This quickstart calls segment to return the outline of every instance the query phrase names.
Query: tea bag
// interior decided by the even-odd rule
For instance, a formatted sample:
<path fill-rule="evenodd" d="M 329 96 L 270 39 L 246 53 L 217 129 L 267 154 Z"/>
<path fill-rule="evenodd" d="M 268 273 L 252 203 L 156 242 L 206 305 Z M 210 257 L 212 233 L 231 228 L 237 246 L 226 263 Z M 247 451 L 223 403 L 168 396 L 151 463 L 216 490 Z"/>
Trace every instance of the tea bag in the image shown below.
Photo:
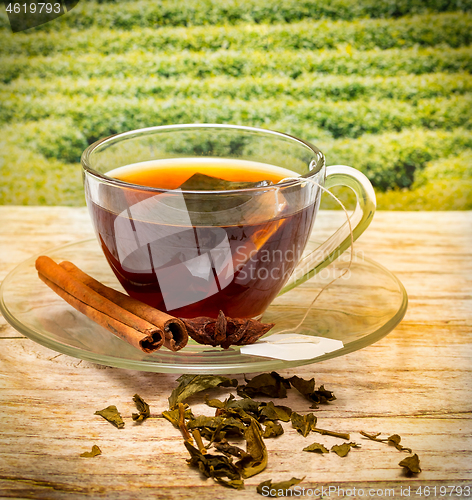
<path fill-rule="evenodd" d="M 339 199 L 326 188 L 313 179 L 305 179 L 306 182 L 318 187 L 324 192 L 328 193 L 340 206 L 343 210 L 346 216 L 351 239 L 351 249 L 349 265 L 337 276 L 326 284 L 313 299 L 298 324 L 293 328 L 283 329 L 279 332 L 260 339 L 256 343 L 239 348 L 241 353 L 251 355 L 292 361 L 306 359 L 310 359 L 344 348 L 343 341 L 329 338 L 306 335 L 301 335 L 296 333 L 303 323 L 319 297 L 330 285 L 343 276 L 350 270 L 353 260 L 354 236 L 349 215 L 345 207 Z M 297 177 L 282 179 L 281 183 L 289 180 L 298 181 Z"/>
<path fill-rule="evenodd" d="M 257 198 L 253 194 L 240 192 L 231 193 L 231 191 L 252 188 L 263 188 L 274 184 L 270 181 L 264 180 L 256 182 L 236 181 L 228 181 L 220 178 L 197 172 L 188 179 L 175 190 L 182 190 L 187 208 L 190 213 L 201 214 L 208 214 L 215 213 L 215 225 L 220 224 L 224 225 L 226 216 L 228 216 L 229 224 L 233 224 L 235 221 L 243 223 L 250 223 L 245 216 L 250 208 L 256 208 L 254 202 Z M 228 193 L 223 195 L 217 196 L 211 193 L 193 193 L 187 191 L 228 191 Z M 234 212 L 240 207 L 239 213 Z"/>
<path fill-rule="evenodd" d="M 243 245 L 239 244 L 237 254 L 234 258 L 233 264 L 234 268 L 243 266 L 254 252 L 259 251 L 272 235 L 274 235 L 284 222 L 283 214 L 288 207 L 285 199 L 278 189 L 262 190 L 256 193 L 236 193 L 218 197 L 210 194 L 206 196 L 200 194 L 196 197 L 190 193 L 186 193 L 185 190 L 204 191 L 226 191 L 250 188 L 261 188 L 273 186 L 273 181 L 263 180 L 255 182 L 230 181 L 197 172 L 177 188 L 182 190 L 185 202 L 192 218 L 192 212 L 211 212 L 215 214 L 215 223 L 225 225 L 225 215 L 227 215 L 229 224 L 249 225 L 258 224 L 266 222 L 265 227 L 261 228 L 254 237 L 246 241 Z"/>
<path fill-rule="evenodd" d="M 265 187 L 273 184 L 273 182 L 265 180 L 255 182 L 233 181 L 229 181 L 216 177 L 200 173 L 197 172 L 179 186 L 180 189 L 194 191 L 192 190 L 213 191 L 243 189 L 255 187 Z"/>
<path fill-rule="evenodd" d="M 241 346 L 240 351 L 243 354 L 265 357 L 290 361 L 305 359 L 312 359 L 327 353 L 343 348 L 344 346 L 342 341 L 333 339 L 316 336 L 293 334 L 274 334 L 267 337 L 260 339 L 255 343 L 249 345 Z"/>

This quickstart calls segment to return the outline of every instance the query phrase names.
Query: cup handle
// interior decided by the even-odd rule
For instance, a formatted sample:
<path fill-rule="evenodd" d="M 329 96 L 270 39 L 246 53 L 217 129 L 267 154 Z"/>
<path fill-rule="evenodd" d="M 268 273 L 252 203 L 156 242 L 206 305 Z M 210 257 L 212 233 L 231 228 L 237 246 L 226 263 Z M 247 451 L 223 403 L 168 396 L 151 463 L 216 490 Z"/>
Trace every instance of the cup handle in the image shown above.
<path fill-rule="evenodd" d="M 326 167 L 325 189 L 340 185 L 346 186 L 353 190 L 357 198 L 357 204 L 353 213 L 350 217 L 354 240 L 362 234 L 372 221 L 376 206 L 376 199 L 374 190 L 368 178 L 361 172 L 351 167 L 340 165 Z M 281 295 L 311 278 L 341 255 L 351 244 L 349 225 L 346 221 L 332 236 L 300 261 L 286 284 L 278 294 Z"/>

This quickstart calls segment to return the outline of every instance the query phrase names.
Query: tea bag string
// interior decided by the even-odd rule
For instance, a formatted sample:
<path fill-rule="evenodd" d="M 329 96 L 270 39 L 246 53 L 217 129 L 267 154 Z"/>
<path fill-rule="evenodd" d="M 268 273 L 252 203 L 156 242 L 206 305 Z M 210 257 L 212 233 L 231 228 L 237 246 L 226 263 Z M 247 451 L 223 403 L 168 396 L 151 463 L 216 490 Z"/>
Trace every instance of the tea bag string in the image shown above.
<path fill-rule="evenodd" d="M 350 217 L 343 203 L 330 191 L 311 178 L 303 178 L 302 183 L 308 182 L 319 187 L 324 192 L 330 195 L 342 208 L 346 216 L 349 228 L 351 241 L 350 252 L 350 259 L 348 265 L 338 276 L 333 279 L 321 289 L 312 301 L 300 322 L 295 327 L 282 330 L 277 332 L 278 334 L 287 332 L 296 331 L 301 327 L 315 303 L 322 293 L 331 285 L 340 278 L 349 272 L 353 261 L 354 245 L 354 237 Z M 300 182 L 302 180 L 298 177 L 287 177 L 278 182 L 280 183 L 291 180 Z M 307 258 L 318 250 L 316 248 L 304 258 Z"/>

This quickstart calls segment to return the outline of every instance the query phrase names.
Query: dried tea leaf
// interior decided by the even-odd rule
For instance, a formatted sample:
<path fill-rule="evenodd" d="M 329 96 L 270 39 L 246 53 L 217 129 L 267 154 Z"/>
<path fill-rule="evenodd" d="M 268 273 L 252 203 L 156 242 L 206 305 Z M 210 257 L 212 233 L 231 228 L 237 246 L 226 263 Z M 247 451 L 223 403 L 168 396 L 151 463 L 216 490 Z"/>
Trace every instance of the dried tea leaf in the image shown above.
<path fill-rule="evenodd" d="M 206 477 L 214 479 L 217 482 L 225 486 L 237 489 L 241 489 L 244 487 L 244 483 L 241 479 L 241 474 L 237 467 L 233 464 L 231 459 L 223 455 L 202 454 L 199 450 L 186 441 L 184 444 L 189 452 L 191 457 L 187 462 L 191 466 L 198 468 Z"/>
<path fill-rule="evenodd" d="M 256 491 L 261 495 L 268 497 L 275 497 L 292 496 L 292 494 L 287 492 L 293 486 L 298 484 L 306 478 L 299 479 L 294 477 L 289 480 L 278 482 L 272 482 L 272 480 L 267 480 L 261 483 L 257 486 Z"/>
<path fill-rule="evenodd" d="M 289 379 L 292 386 L 303 395 L 309 399 L 309 396 L 314 393 L 315 387 L 315 379 L 306 380 L 297 376 L 293 376 Z"/>
<path fill-rule="evenodd" d="M 324 385 L 320 386 L 318 390 L 315 390 L 315 379 L 306 380 L 301 378 L 297 376 L 293 376 L 289 379 L 291 384 L 291 385 L 310 401 L 315 404 L 326 404 L 330 401 L 337 399 L 332 392 L 325 389 Z"/>
<path fill-rule="evenodd" d="M 348 443 L 344 443 L 340 445 L 336 445 L 332 446 L 331 451 L 335 452 L 338 456 L 343 457 L 347 456 L 351 448 L 351 447 Z"/>
<path fill-rule="evenodd" d="M 231 417 L 230 418 L 226 418 L 219 416 L 215 417 L 199 416 L 188 422 L 188 430 L 197 429 L 204 430 L 203 434 L 206 435 L 209 433 L 205 431 L 213 431 L 217 429 L 226 433 L 224 434 L 243 435 L 246 429 L 246 427 L 241 421 Z"/>
<path fill-rule="evenodd" d="M 399 445 L 401 441 L 401 436 L 397 435 L 399 434 L 396 434 L 392 435 L 387 438 L 388 444 L 395 446 Z"/>
<path fill-rule="evenodd" d="M 222 401 L 218 399 L 209 399 L 207 394 L 205 397 L 205 402 L 208 406 L 219 409 L 224 409 L 226 406 L 226 401 Z"/>
<path fill-rule="evenodd" d="M 219 426 L 215 429 L 201 428 L 200 431 L 201 435 L 206 438 L 209 442 L 209 446 L 210 445 L 216 442 L 219 442 L 225 439 L 226 433 L 227 432 L 223 431 Z M 236 436 L 240 437 L 240 433 Z"/>
<path fill-rule="evenodd" d="M 284 378 L 275 372 L 265 373 L 256 376 L 247 382 L 246 386 L 239 386 L 237 391 L 240 396 L 247 396 L 251 398 L 257 395 L 278 398 L 283 398 L 287 397 L 287 389 L 290 388 L 290 384 L 287 379 Z"/>
<path fill-rule="evenodd" d="M 388 444 L 394 446 L 397 450 L 402 451 L 407 451 L 408 453 L 412 453 L 412 451 L 410 448 L 404 447 L 400 444 L 401 440 L 401 436 L 397 435 L 399 434 L 390 435 L 387 439 Z"/>
<path fill-rule="evenodd" d="M 111 405 L 104 409 L 99 411 L 95 411 L 95 415 L 99 415 L 114 425 L 119 429 L 124 428 L 125 425 L 123 420 L 115 405 Z"/>
<path fill-rule="evenodd" d="M 249 478 L 259 473 L 266 468 L 268 457 L 267 449 L 263 440 L 261 426 L 255 419 L 252 419 L 250 425 L 246 428 L 244 436 L 246 440 L 246 450 L 247 456 L 238 461 L 236 465 L 241 471 L 242 478 Z"/>
<path fill-rule="evenodd" d="M 185 407 L 183 403 L 178 403 L 179 417 L 179 428 L 185 441 L 187 441 L 193 444 L 193 438 L 187 426 L 187 424 L 185 416 Z"/>
<path fill-rule="evenodd" d="M 340 445 L 334 445 L 331 449 L 331 451 L 335 452 L 338 456 L 343 457 L 345 457 L 349 452 L 351 448 L 356 447 L 354 448 L 360 447 L 357 443 L 351 442 L 349 443 L 344 443 Z"/>
<path fill-rule="evenodd" d="M 321 385 L 315 392 L 316 397 L 319 399 L 319 403 L 324 404 L 326 404 L 332 401 L 336 400 L 336 397 L 332 391 L 329 391 L 325 389 L 324 385 Z"/>
<path fill-rule="evenodd" d="M 162 416 L 172 423 L 176 428 L 180 428 L 180 412 L 179 408 L 176 408 L 172 410 L 167 410 L 162 412 Z M 191 410 L 186 403 L 184 406 L 184 418 L 190 420 L 195 418 Z"/>
<path fill-rule="evenodd" d="M 242 479 L 230 480 L 225 480 L 221 478 L 217 477 L 215 479 L 218 483 L 224 485 L 222 486 L 230 487 L 236 489 L 244 489 L 244 482 Z"/>
<path fill-rule="evenodd" d="M 232 345 L 245 345 L 254 343 L 274 326 L 274 324 L 266 324 L 254 319 L 242 318 L 231 318 L 224 315 L 223 311 L 220 311 L 217 319 L 209 317 L 200 317 L 189 319 L 180 318 L 185 324 L 189 335 L 192 339 L 201 344 L 210 345 L 215 347 L 220 346 L 227 350 Z"/>
<path fill-rule="evenodd" d="M 299 432 L 305 437 L 308 435 L 312 428 L 316 426 L 317 418 L 312 412 L 306 415 L 301 415 L 295 412 L 292 412 L 291 417 L 292 427 L 296 429 Z"/>
<path fill-rule="evenodd" d="M 258 416 L 259 410 L 260 402 L 255 401 L 249 397 L 245 397 L 238 400 L 234 399 L 234 396 L 230 396 L 230 397 L 226 402 L 226 409 L 240 409 L 247 413 L 251 413 Z"/>
<path fill-rule="evenodd" d="M 178 187 L 184 190 L 203 190 L 207 191 L 220 190 L 229 190 L 242 189 L 256 187 L 265 187 L 274 183 L 271 181 L 264 180 L 256 182 L 238 181 L 229 181 L 216 177 L 200 173 L 197 172 Z"/>
<path fill-rule="evenodd" d="M 284 432 L 283 428 L 280 423 L 269 420 L 266 424 L 263 434 L 263 438 L 270 438 L 279 436 L 283 434 Z"/>
<path fill-rule="evenodd" d="M 313 432 L 316 432 L 323 435 L 329 435 L 335 437 L 340 437 L 338 438 L 349 440 L 351 435 L 347 433 L 343 433 L 329 430 L 317 428 L 318 427 L 313 426 L 312 429 Z"/>
<path fill-rule="evenodd" d="M 214 443 L 214 447 L 219 451 L 225 454 L 225 455 L 229 455 L 234 456 L 238 458 L 242 458 L 246 456 L 247 454 L 245 451 L 238 447 L 230 444 L 226 439 L 223 439 L 219 442 Z"/>
<path fill-rule="evenodd" d="M 369 439 L 375 441 L 384 443 L 387 442 L 390 446 L 395 446 L 397 450 L 402 451 L 406 451 L 412 454 L 412 450 L 410 448 L 404 447 L 400 444 L 401 440 L 401 436 L 397 434 L 392 435 L 387 438 L 381 438 L 377 437 L 382 433 L 371 434 L 361 431 L 360 434 Z"/>
<path fill-rule="evenodd" d="M 328 453 L 329 453 L 329 450 L 322 444 L 316 442 L 312 444 L 304 448 L 303 447 L 303 451 L 319 453 L 319 454 Z"/>
<path fill-rule="evenodd" d="M 179 403 L 193 395 L 204 390 L 217 387 L 237 387 L 237 379 L 230 379 L 222 376 L 210 375 L 200 375 L 184 374 L 177 379 L 179 384 L 172 392 L 168 400 L 170 409 L 172 409 Z"/>
<path fill-rule="evenodd" d="M 220 416 L 226 418 L 233 418 L 237 419 L 246 424 L 249 424 L 253 416 L 243 410 L 243 409 L 235 407 L 237 408 L 220 409 L 216 409 L 215 416 Z"/>
<path fill-rule="evenodd" d="M 385 442 L 388 440 L 386 439 L 382 439 L 377 437 L 382 433 L 371 434 L 364 432 L 366 431 L 361 431 L 360 434 L 365 437 L 366 437 L 371 440 L 379 442 Z"/>
<path fill-rule="evenodd" d="M 272 401 L 267 403 L 261 403 L 259 407 L 259 414 L 269 420 L 280 420 L 285 422 L 289 422 L 291 418 L 292 411 L 289 407 L 285 406 L 276 406 Z"/>
<path fill-rule="evenodd" d="M 148 404 L 137 394 L 136 393 L 133 397 L 133 401 L 135 402 L 137 409 L 139 412 L 139 414 L 134 413 L 132 414 L 132 418 L 134 421 L 141 422 L 150 416 L 150 408 Z"/>
<path fill-rule="evenodd" d="M 80 453 L 80 457 L 88 458 L 92 458 L 96 456 L 101 455 L 102 453 L 100 449 L 97 445 L 93 445 L 92 448 L 91 452 L 85 452 L 81 454 Z"/>
<path fill-rule="evenodd" d="M 192 433 L 191 435 L 193 439 L 193 441 L 189 440 L 189 441 L 192 445 L 194 440 L 199 450 L 202 454 L 206 454 L 207 453 L 207 449 L 203 443 L 203 442 L 200 431 L 196 428 Z"/>
<path fill-rule="evenodd" d="M 247 397 L 237 400 L 232 394 L 225 401 L 221 401 L 217 399 L 209 399 L 206 397 L 205 401 L 208 406 L 216 408 L 219 410 L 223 410 L 223 412 L 218 412 L 223 415 L 225 410 L 227 412 L 234 410 L 233 414 L 238 414 L 241 416 L 245 414 L 250 413 L 254 416 L 258 416 L 259 412 L 259 405 L 262 403 L 252 400 L 251 398 Z"/>
<path fill-rule="evenodd" d="M 420 463 L 419 458 L 417 454 L 415 454 L 411 456 L 406 458 L 401 461 L 400 461 L 398 465 L 405 468 L 408 475 L 409 474 L 416 474 L 421 472 L 422 470 L 420 466 Z"/>

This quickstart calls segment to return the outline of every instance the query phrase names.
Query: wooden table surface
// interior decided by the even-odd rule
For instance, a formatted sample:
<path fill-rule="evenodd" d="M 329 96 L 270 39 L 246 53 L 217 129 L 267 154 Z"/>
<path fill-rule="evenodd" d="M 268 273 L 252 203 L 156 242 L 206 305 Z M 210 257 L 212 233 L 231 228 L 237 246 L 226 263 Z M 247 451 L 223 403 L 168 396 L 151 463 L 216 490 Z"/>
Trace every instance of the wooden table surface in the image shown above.
<path fill-rule="evenodd" d="M 202 478 L 199 472 L 186 466 L 187 454 L 179 431 L 162 418 L 150 418 L 141 425 L 132 424 L 131 413 L 136 411 L 131 397 L 137 392 L 150 403 L 153 416 L 167 409 L 167 398 L 176 384 L 177 375 L 148 373 L 101 366 L 56 353 L 20 335 L 0 315 L 0 498 L 74 499 L 79 498 L 171 498 L 232 499 L 261 498 L 255 491 L 256 484 L 268 479 L 279 480 L 307 476 L 301 485 L 310 498 L 406 498 L 431 498 L 438 497 L 471 498 L 472 477 L 472 212 L 378 212 L 356 247 L 395 273 L 404 284 L 409 296 L 409 308 L 403 321 L 394 331 L 375 344 L 346 356 L 299 368 L 279 371 L 281 375 L 312 378 L 336 393 L 337 400 L 316 410 L 320 427 L 351 433 L 351 440 L 363 445 L 342 459 L 333 453 L 323 456 L 299 451 L 314 440 L 330 446 L 341 441 L 337 438 L 312 434 L 305 439 L 286 423 L 284 436 L 266 441 L 270 460 L 266 471 L 247 480 L 245 490 L 230 490 Z M 93 235 L 86 209 L 57 207 L 4 207 L 0 208 L 0 281 L 20 262 L 38 252 Z M 420 456 L 422 472 L 409 479 L 397 462 L 409 455 L 385 444 L 367 440 L 358 434 L 360 430 L 385 435 L 400 434 L 404 443 Z M 119 408 L 127 425 L 119 430 L 93 413 L 113 403 Z M 317 224 L 321 233 L 328 233 L 343 214 L 323 211 Z M 282 402 L 300 411 L 309 409 L 303 398 L 292 395 Z M 196 414 L 209 413 L 201 397 L 194 396 L 189 402 Z M 102 449 L 102 455 L 92 459 L 80 458 L 80 453 L 90 450 L 94 443 Z M 224 397 L 226 390 L 212 390 L 211 397 Z"/>

